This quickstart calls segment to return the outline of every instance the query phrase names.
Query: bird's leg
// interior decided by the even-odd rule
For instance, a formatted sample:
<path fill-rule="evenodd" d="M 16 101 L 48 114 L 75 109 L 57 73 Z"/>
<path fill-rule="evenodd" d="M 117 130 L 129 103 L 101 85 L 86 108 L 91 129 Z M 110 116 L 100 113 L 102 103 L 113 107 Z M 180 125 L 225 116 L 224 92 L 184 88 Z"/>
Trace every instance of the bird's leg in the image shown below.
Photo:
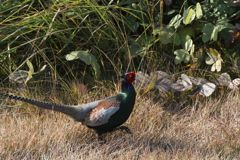
<path fill-rule="evenodd" d="M 102 142 L 100 141 L 103 141 L 103 136 L 102 138 L 103 132 L 95 130 L 97 134 L 98 140 L 98 141 Z"/>
<path fill-rule="evenodd" d="M 115 129 L 119 130 L 117 129 L 124 130 L 128 133 L 131 134 L 132 134 L 131 130 L 127 127 L 125 126 L 121 126 Z"/>
<path fill-rule="evenodd" d="M 114 131 L 119 130 L 125 130 L 127 133 L 132 134 L 131 130 L 127 127 L 125 126 L 120 126 L 120 127 L 108 129 L 106 130 L 95 130 L 98 136 L 98 141 L 103 142 L 106 140 L 103 140 L 103 134 L 105 133 Z"/>
<path fill-rule="evenodd" d="M 95 130 L 97 134 L 98 138 L 98 140 L 100 143 L 104 143 L 107 141 L 103 138 L 104 134 L 105 133 L 110 132 L 114 130 L 110 129 L 108 130 Z"/>
<path fill-rule="evenodd" d="M 103 142 L 104 144 L 105 140 L 103 140 L 102 134 L 98 134 L 98 140 L 99 142 Z"/>

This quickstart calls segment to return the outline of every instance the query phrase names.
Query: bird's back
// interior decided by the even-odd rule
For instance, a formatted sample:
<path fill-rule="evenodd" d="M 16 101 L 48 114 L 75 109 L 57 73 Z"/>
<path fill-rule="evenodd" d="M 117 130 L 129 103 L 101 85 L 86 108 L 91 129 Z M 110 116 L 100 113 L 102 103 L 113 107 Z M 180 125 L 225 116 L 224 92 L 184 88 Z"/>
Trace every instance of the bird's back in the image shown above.
<path fill-rule="evenodd" d="M 120 93 L 116 95 L 103 100 L 105 104 L 106 103 L 110 103 L 115 104 L 119 103 L 119 108 L 115 113 L 111 115 L 107 122 L 107 123 L 100 125 L 96 126 L 92 126 L 86 125 L 90 128 L 92 128 L 96 130 L 110 130 L 121 125 L 122 124 L 127 120 L 131 113 L 133 109 L 135 101 L 136 95 L 136 94 L 135 90 L 132 91 L 127 93 L 123 92 Z"/>

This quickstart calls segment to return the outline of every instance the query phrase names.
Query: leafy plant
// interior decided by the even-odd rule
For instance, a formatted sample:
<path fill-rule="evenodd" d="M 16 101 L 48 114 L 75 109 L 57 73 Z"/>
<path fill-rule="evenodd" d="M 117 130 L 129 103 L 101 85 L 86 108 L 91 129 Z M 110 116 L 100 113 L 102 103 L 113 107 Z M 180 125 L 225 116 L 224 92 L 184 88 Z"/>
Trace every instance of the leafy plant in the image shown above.
<path fill-rule="evenodd" d="M 26 70 L 17 70 L 10 74 L 9 77 L 10 82 L 14 83 L 23 84 L 27 84 L 28 81 L 32 79 L 32 77 L 34 74 L 38 74 L 43 71 L 44 71 L 47 66 L 48 65 L 44 65 L 39 71 L 35 72 L 34 71 L 33 64 L 28 60 L 27 59 L 26 63 L 29 69 L 28 71 Z"/>
<path fill-rule="evenodd" d="M 30 57 L 34 68 L 39 68 L 47 63 L 55 78 L 59 78 L 56 75 L 70 78 L 79 74 L 87 73 L 87 75 L 94 77 L 100 77 L 100 73 L 109 69 L 119 75 L 121 72 L 138 68 L 148 68 L 149 64 L 156 66 L 153 70 L 157 70 L 160 67 L 165 66 L 161 63 L 167 63 L 162 56 L 167 55 L 174 58 L 175 64 L 182 64 L 195 63 L 199 58 L 195 52 L 202 48 L 213 48 L 219 51 L 216 47 L 220 41 L 231 35 L 231 31 L 234 26 L 232 21 L 236 21 L 236 18 L 240 11 L 233 7 L 229 7 L 233 4 L 226 1 L 213 1 L 207 0 L 200 3 L 196 3 L 192 1 L 165 1 L 165 6 L 162 1 L 129 1 L 125 0 L 119 1 L 108 1 L 104 0 L 100 1 L 38 1 L 26 0 L 24 1 L 9 1 L 1 6 L 0 10 L 2 14 L 1 19 L 0 41 L 1 45 L 0 49 L 1 75 L 7 76 L 12 70 L 16 70 L 24 61 Z M 81 56 L 73 55 L 81 61 L 75 60 L 68 60 L 65 58 L 76 52 L 82 52 L 88 51 L 88 54 L 82 54 Z M 221 53 L 221 58 L 225 62 L 225 53 Z M 239 55 L 239 50 L 235 49 L 235 55 Z M 208 56 L 205 52 L 201 57 Z M 86 61 L 86 57 L 92 57 Z"/>
<path fill-rule="evenodd" d="M 220 34 L 222 30 L 227 29 L 233 29 L 234 27 L 233 25 L 229 23 L 225 20 L 224 19 L 221 19 L 217 20 L 217 21 L 215 25 L 210 23 L 208 23 L 203 27 L 202 32 L 203 32 L 202 41 L 205 43 L 209 41 L 210 40 L 216 41 L 220 38 L 218 38 L 219 32 Z"/>
<path fill-rule="evenodd" d="M 207 50 L 206 54 L 207 52 L 208 56 L 206 59 L 206 64 L 211 65 L 212 65 L 211 70 L 212 72 L 217 71 L 217 72 L 221 71 L 222 65 L 223 59 L 222 61 L 221 55 L 217 50 L 210 48 L 209 50 L 205 49 Z"/>
<path fill-rule="evenodd" d="M 198 3 L 194 6 L 193 5 L 188 7 L 182 12 L 177 13 L 170 21 L 166 27 L 158 28 L 154 29 L 153 33 L 161 43 L 166 45 L 171 44 L 177 47 L 181 46 L 180 48 L 174 51 L 175 59 L 175 64 L 178 64 L 182 62 L 189 63 L 191 59 L 193 62 L 196 61 L 196 57 L 194 56 L 196 47 L 200 48 L 202 43 L 200 43 L 195 39 L 200 35 L 203 43 L 206 44 L 210 41 L 218 41 L 223 38 L 228 38 L 231 34 L 234 27 L 235 26 L 228 21 L 235 16 L 240 12 L 229 6 L 232 4 L 224 1 L 213 2 L 215 1 L 206 1 L 202 4 Z M 215 55 L 216 63 L 211 61 L 206 61 L 208 65 L 213 65 L 211 71 L 221 71 L 221 62 L 224 60 L 220 57 L 220 53 Z M 214 10 L 214 14 L 209 12 Z M 213 53 L 206 52 L 208 55 Z M 198 44 L 195 44 L 196 41 Z M 225 14 L 221 13 L 224 12 Z M 208 20 L 211 19 L 211 21 Z"/>
<path fill-rule="evenodd" d="M 87 65 L 91 65 L 94 70 L 94 73 L 96 77 L 99 77 L 101 72 L 100 69 L 100 67 L 95 56 L 91 54 L 86 51 L 78 50 L 80 51 L 74 51 L 66 55 L 66 59 L 67 61 L 71 61 L 74 60 L 79 59 L 86 63 Z"/>

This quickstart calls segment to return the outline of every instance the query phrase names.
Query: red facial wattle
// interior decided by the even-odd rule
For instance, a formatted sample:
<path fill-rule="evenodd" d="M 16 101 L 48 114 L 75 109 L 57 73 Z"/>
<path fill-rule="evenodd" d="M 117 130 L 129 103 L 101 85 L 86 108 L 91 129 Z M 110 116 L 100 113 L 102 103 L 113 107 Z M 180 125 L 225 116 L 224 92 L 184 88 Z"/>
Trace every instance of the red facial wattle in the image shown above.
<path fill-rule="evenodd" d="M 133 83 L 135 80 L 136 75 L 135 72 L 131 72 L 126 75 L 126 80 L 127 78 L 128 82 Z"/>

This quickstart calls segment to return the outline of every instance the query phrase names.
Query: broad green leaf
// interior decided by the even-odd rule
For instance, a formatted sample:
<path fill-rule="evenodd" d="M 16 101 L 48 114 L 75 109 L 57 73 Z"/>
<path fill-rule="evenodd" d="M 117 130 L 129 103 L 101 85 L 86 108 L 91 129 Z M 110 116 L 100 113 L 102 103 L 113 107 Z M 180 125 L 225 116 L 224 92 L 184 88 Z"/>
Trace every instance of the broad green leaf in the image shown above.
<path fill-rule="evenodd" d="M 191 27 L 186 27 L 182 29 L 177 32 L 178 33 L 181 40 L 181 44 L 184 49 L 185 45 L 186 41 L 187 41 L 193 37 L 195 36 L 194 29 Z"/>
<path fill-rule="evenodd" d="M 208 56 L 205 61 L 206 63 L 206 64 L 210 65 L 214 64 L 217 60 L 217 56 L 212 52 L 209 50 L 207 52 Z"/>
<path fill-rule="evenodd" d="M 222 22 L 221 24 L 221 20 L 219 23 L 219 20 L 213 30 L 211 37 L 211 40 L 216 41 L 218 40 L 218 33 L 222 31 L 223 29 L 228 28 L 228 23 L 226 22 Z"/>
<path fill-rule="evenodd" d="M 178 46 L 179 45 L 181 44 L 181 39 L 178 33 L 174 33 L 173 37 L 173 41 L 174 45 Z"/>
<path fill-rule="evenodd" d="M 218 39 L 218 34 L 224 29 L 229 29 L 230 31 L 231 32 L 234 27 L 234 26 L 226 21 L 226 20 L 221 19 L 219 20 L 218 20 L 215 27 L 214 28 L 213 32 L 211 36 L 211 38 L 213 41 L 217 41 Z M 225 38 L 229 36 L 229 35 L 231 36 L 231 34 L 228 34 L 230 33 L 229 32 L 224 34 L 224 32 L 221 34 L 219 34 L 223 36 L 223 38 Z"/>
<path fill-rule="evenodd" d="M 175 30 L 176 29 L 179 28 L 180 25 L 183 19 L 183 17 L 181 17 L 174 25 Z"/>
<path fill-rule="evenodd" d="M 197 19 L 201 19 L 203 15 L 201 6 L 199 2 L 196 4 L 196 15 Z"/>
<path fill-rule="evenodd" d="M 210 40 L 212 33 L 214 29 L 214 25 L 213 25 L 209 23 L 205 25 L 202 30 L 203 34 L 202 39 L 203 42 L 205 43 Z"/>
<path fill-rule="evenodd" d="M 221 71 L 221 64 L 223 61 L 221 57 L 221 55 L 217 50 L 210 48 L 208 52 L 207 50 L 207 53 L 209 57 L 207 57 L 205 61 L 207 63 L 205 64 L 212 65 L 211 70 L 212 72 L 217 71 L 217 72 Z"/>
<path fill-rule="evenodd" d="M 95 56 L 87 52 L 82 50 L 77 50 L 79 51 L 73 51 L 69 54 L 65 55 L 67 56 L 65 57 L 67 61 L 69 61 L 79 59 L 85 62 L 87 65 L 91 65 L 94 70 L 94 73 L 96 77 L 99 77 L 100 73 L 101 73 L 100 68 L 100 67 Z"/>
<path fill-rule="evenodd" d="M 167 27 L 169 28 L 174 26 L 174 28 L 178 28 L 180 25 L 183 18 L 182 17 L 180 14 L 178 14 L 174 16 L 169 23 Z"/>
<path fill-rule="evenodd" d="M 195 59 L 194 54 L 193 54 L 195 50 L 195 45 L 193 44 L 190 50 L 190 54 L 192 58 L 192 59 L 194 62 L 198 59 Z"/>
<path fill-rule="evenodd" d="M 154 36 L 160 34 L 158 33 L 162 30 L 159 28 L 154 28 L 152 33 Z"/>
<path fill-rule="evenodd" d="M 221 71 L 221 63 L 222 61 L 218 59 L 216 62 L 216 63 L 213 64 L 211 68 L 211 70 L 213 73 L 216 69 L 217 72 Z"/>
<path fill-rule="evenodd" d="M 144 53 L 141 46 L 136 44 L 137 45 L 131 45 L 129 49 L 132 56 L 134 58 L 138 56 L 143 54 Z"/>
<path fill-rule="evenodd" d="M 190 8 L 190 10 L 188 7 L 188 9 L 184 11 L 183 16 L 183 22 L 185 25 L 189 24 L 194 20 L 195 16 L 195 11 L 194 10 Z"/>
<path fill-rule="evenodd" d="M 214 48 L 214 51 L 218 53 L 217 58 L 218 59 L 216 63 L 216 70 L 217 72 L 221 71 L 221 65 L 223 61 L 222 57 L 221 59 L 221 54 L 216 50 Z"/>
<path fill-rule="evenodd" d="M 205 64 L 211 65 L 215 63 L 216 61 L 212 58 L 210 56 L 208 57 L 207 57 L 205 61 L 207 63 Z"/>
<path fill-rule="evenodd" d="M 210 40 L 217 41 L 218 39 L 218 34 L 224 29 L 229 28 L 233 28 L 234 26 L 226 21 L 227 20 L 220 19 L 222 20 L 218 20 L 215 26 L 213 24 L 209 24 L 211 23 L 205 25 L 202 30 L 203 34 L 202 39 L 204 43 L 205 43 Z"/>
<path fill-rule="evenodd" d="M 211 48 L 210 48 L 209 49 L 210 53 L 217 57 L 221 54 L 215 49 Z"/>
<path fill-rule="evenodd" d="M 190 53 L 192 56 L 195 50 L 195 45 L 193 44 L 190 51 Z"/>
<path fill-rule="evenodd" d="M 188 53 L 189 52 L 183 49 L 179 49 L 175 51 L 174 52 L 175 56 L 176 54 L 175 60 L 174 60 L 176 64 L 178 64 L 182 62 L 183 61 L 186 63 L 188 63 L 190 59 L 190 54 Z"/>
<path fill-rule="evenodd" d="M 139 43 L 139 45 L 147 49 L 148 49 L 152 46 L 155 39 L 153 36 L 149 36 L 143 35 L 144 36 L 140 36 L 142 37 L 138 39 L 137 43 Z"/>
<path fill-rule="evenodd" d="M 218 26 L 215 26 L 211 35 L 211 36 L 210 40 L 217 41 L 219 29 L 218 30 Z"/>
<path fill-rule="evenodd" d="M 169 28 L 163 28 L 161 29 L 155 29 L 153 32 L 153 34 L 158 34 L 158 37 L 162 44 L 167 44 L 171 42 L 173 38 L 174 33 L 173 29 Z"/>
<path fill-rule="evenodd" d="M 219 32 L 218 36 L 222 38 L 222 40 L 226 41 L 224 42 L 229 42 L 233 40 L 232 37 L 233 39 L 232 35 L 233 36 L 232 32 L 233 34 L 233 29 L 227 28 L 225 29 L 224 29 L 220 32 Z"/>
<path fill-rule="evenodd" d="M 185 44 L 185 50 L 190 51 L 190 50 L 192 47 L 193 43 L 192 39 L 190 39 L 186 41 Z"/>
<path fill-rule="evenodd" d="M 230 29 L 234 28 L 234 24 L 233 26 L 232 24 L 227 22 L 228 21 L 224 19 L 220 19 L 216 22 L 216 26 L 218 26 L 218 30 L 220 31 L 226 28 L 232 28 Z"/>
<path fill-rule="evenodd" d="M 126 20 L 127 23 L 126 23 L 129 28 L 132 32 L 135 32 L 139 27 L 139 23 L 136 22 L 136 18 L 132 16 L 129 16 Z"/>
<path fill-rule="evenodd" d="M 137 57 L 135 56 L 141 55 L 148 51 L 151 46 L 153 45 L 154 41 L 154 37 L 152 36 L 141 36 L 136 43 L 135 43 L 130 46 L 130 50 L 132 57 Z"/>

